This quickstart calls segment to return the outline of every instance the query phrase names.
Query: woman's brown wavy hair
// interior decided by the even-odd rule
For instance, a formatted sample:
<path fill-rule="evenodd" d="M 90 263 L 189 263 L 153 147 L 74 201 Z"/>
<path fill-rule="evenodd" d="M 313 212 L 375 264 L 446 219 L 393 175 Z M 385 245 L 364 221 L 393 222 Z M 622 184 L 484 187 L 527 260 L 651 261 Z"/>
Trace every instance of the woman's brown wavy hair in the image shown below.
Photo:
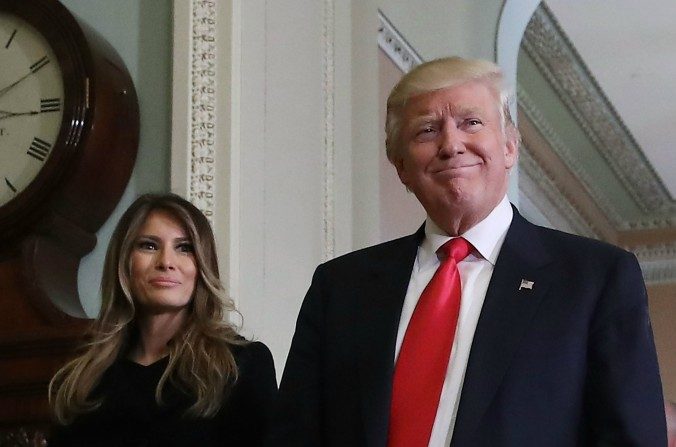
<path fill-rule="evenodd" d="M 106 254 L 101 284 L 102 304 L 99 316 L 92 324 L 89 342 L 80 356 L 68 363 L 56 373 L 49 385 L 49 398 L 56 420 L 63 424 L 69 424 L 77 415 L 97 409 L 103 401 L 94 399 L 90 395 L 104 373 L 116 359 L 126 355 L 136 340 L 135 328 L 136 306 L 130 287 L 130 256 L 139 230 L 151 212 L 157 210 L 169 212 L 181 222 L 194 247 L 194 255 L 198 273 L 187 320 L 182 328 L 169 343 L 169 362 L 156 388 L 155 396 L 158 404 L 162 403 L 163 389 L 167 380 L 194 398 L 194 402 L 186 411 L 187 416 L 212 417 L 219 409 L 228 389 L 237 378 L 238 370 L 231 350 L 232 346 L 246 343 L 238 334 L 235 326 L 226 319 L 235 311 L 233 300 L 228 297 L 220 280 L 214 238 L 209 222 L 202 212 L 185 199 L 173 194 L 145 194 L 138 198 L 122 216 L 113 234 Z"/>

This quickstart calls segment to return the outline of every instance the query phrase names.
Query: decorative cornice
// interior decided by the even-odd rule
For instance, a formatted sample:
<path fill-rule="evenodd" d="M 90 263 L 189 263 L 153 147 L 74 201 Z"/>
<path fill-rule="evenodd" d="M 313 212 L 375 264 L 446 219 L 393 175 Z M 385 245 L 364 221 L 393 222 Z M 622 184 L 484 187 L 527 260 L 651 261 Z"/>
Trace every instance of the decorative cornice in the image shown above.
<path fill-rule="evenodd" d="M 631 227 L 657 226 L 663 227 L 671 224 L 673 214 L 676 210 L 676 203 L 667 190 L 644 155 L 640 147 L 615 110 L 567 37 L 543 2 L 533 16 L 525 32 L 522 45 L 552 86 L 560 98 L 569 109 L 634 200 L 639 208 L 650 215 L 646 222 L 637 223 Z M 593 181 L 587 186 L 597 189 Z"/>
<path fill-rule="evenodd" d="M 547 142 L 568 167 L 573 172 L 580 178 L 582 185 L 590 196 L 601 210 L 611 222 L 616 229 L 630 229 L 629 225 L 615 209 L 612 201 L 601 188 L 593 188 L 590 186 L 595 184 L 592 174 L 587 171 L 580 163 L 579 159 L 575 156 L 559 135 L 554 128 L 544 117 L 533 100 L 522 86 L 518 83 L 517 88 L 518 103 L 521 109 Z"/>
<path fill-rule="evenodd" d="M 556 228 L 589 237 L 599 238 L 599 234 L 595 230 L 592 224 L 584 218 L 580 210 L 575 206 L 575 202 L 565 195 L 562 190 L 555 182 L 551 173 L 547 172 L 547 168 L 536 161 L 526 144 L 522 144 L 520 149 L 519 160 L 520 171 L 519 176 L 519 191 L 527 197 L 550 222 L 556 222 Z"/>
<path fill-rule="evenodd" d="M 547 169 L 537 162 L 526 145 L 522 143 L 519 159 L 520 172 L 519 179 L 519 191 L 549 222 L 556 223 L 554 228 L 584 236 L 598 239 L 600 235 L 595 231 L 593 225 L 587 220 L 576 206 L 574 199 L 563 194 Z M 659 245 L 623 247 L 634 253 L 639 261 L 646 284 L 676 283 L 676 244 L 671 243 Z"/>
<path fill-rule="evenodd" d="M 658 246 L 643 246 L 627 248 L 633 252 L 639 260 L 645 281 L 649 284 L 672 283 L 676 283 L 676 243 L 671 243 Z"/>
<path fill-rule="evenodd" d="M 192 60 L 190 78 L 192 91 L 190 124 L 191 128 L 190 141 L 191 150 L 189 163 L 190 167 L 188 197 L 211 221 L 214 215 L 215 201 L 216 144 L 215 140 L 216 124 L 216 106 L 217 84 L 216 78 L 217 28 L 216 19 L 217 15 L 215 2 L 196 1 L 192 3 Z"/>
<path fill-rule="evenodd" d="M 334 257 L 335 250 L 334 175 L 335 147 L 335 74 L 334 46 L 335 36 L 335 10 L 334 0 L 324 0 L 322 37 L 324 54 L 323 63 L 324 133 L 323 202 L 322 226 L 324 242 L 323 255 L 324 261 Z"/>
<path fill-rule="evenodd" d="M 406 41 L 403 37 L 380 10 L 378 10 L 378 18 L 379 22 L 377 42 L 379 46 L 398 67 L 405 73 L 423 62 L 422 58 L 418 54 Z"/>

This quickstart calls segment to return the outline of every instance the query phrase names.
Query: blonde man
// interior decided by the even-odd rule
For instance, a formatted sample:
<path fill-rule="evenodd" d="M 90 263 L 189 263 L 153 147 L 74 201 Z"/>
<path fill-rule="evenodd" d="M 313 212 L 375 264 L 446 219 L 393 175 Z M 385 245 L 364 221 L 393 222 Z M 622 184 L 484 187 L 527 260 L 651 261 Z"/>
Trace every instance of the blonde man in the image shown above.
<path fill-rule="evenodd" d="M 388 98 L 387 153 L 403 184 L 415 195 L 427 212 L 426 222 L 415 234 L 340 257 L 318 267 L 302 307 L 281 385 L 278 411 L 271 446 L 502 447 L 606 445 L 663 446 L 666 442 L 661 387 L 641 273 L 634 256 L 616 247 L 529 224 L 509 203 L 506 196 L 509 172 L 517 161 L 519 134 L 509 114 L 507 94 L 499 67 L 490 62 L 449 57 L 423 64 L 404 76 Z"/>

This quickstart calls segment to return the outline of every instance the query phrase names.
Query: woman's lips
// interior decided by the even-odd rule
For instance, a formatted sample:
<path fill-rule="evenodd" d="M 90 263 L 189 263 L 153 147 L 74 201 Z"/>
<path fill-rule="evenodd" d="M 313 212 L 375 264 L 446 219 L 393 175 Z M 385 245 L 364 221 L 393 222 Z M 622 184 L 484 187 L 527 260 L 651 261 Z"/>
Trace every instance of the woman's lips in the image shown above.
<path fill-rule="evenodd" d="M 170 278 L 154 278 L 149 281 L 151 285 L 158 287 L 172 287 L 180 284 L 180 281 Z"/>

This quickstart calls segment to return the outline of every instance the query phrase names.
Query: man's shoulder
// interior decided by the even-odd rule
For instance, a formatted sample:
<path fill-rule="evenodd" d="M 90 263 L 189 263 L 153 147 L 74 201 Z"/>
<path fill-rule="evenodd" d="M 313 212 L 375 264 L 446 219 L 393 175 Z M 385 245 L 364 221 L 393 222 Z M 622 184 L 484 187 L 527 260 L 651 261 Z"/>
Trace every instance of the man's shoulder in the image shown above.
<path fill-rule="evenodd" d="M 347 268 L 352 270 L 361 266 L 371 266 L 395 259 L 408 256 L 415 256 L 421 237 L 419 233 L 409 235 L 363 248 L 341 255 L 322 264 L 317 268 L 321 269 L 338 270 Z"/>
<path fill-rule="evenodd" d="M 550 253 L 553 253 L 559 256 L 579 256 L 608 257 L 613 258 L 634 255 L 620 247 L 607 242 L 589 237 L 568 233 L 563 231 L 533 224 L 523 219 L 524 226 L 519 232 L 525 231 L 530 232 L 539 239 L 543 245 L 547 247 Z"/>

